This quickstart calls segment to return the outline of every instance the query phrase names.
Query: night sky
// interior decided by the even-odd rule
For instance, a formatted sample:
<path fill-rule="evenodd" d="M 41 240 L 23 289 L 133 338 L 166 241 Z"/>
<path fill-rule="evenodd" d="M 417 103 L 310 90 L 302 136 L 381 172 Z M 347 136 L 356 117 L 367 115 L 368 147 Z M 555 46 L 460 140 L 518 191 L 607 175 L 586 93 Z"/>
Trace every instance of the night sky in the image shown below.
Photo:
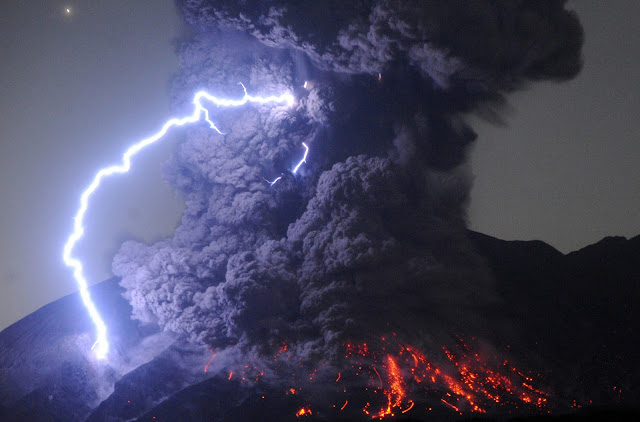
<path fill-rule="evenodd" d="M 0 202 L 1 247 L 0 260 L 0 329 L 53 300 L 75 290 L 75 283 L 61 260 L 62 246 L 70 232 L 80 193 L 101 166 L 115 163 L 129 144 L 156 131 L 170 114 L 168 80 L 177 69 L 174 41 L 180 34 L 180 22 L 171 2 L 116 1 L 54 3 L 18 1 L 0 5 Z M 566 253 L 610 235 L 634 236 L 640 232 L 640 182 L 637 114 L 640 109 L 636 72 L 640 59 L 640 36 L 633 22 L 640 13 L 639 3 L 619 0 L 605 3 L 594 1 L 572 2 L 585 29 L 584 68 L 576 79 L 560 84 L 544 82 L 510 96 L 506 126 L 494 126 L 472 116 L 471 121 L 479 136 L 472 152 L 472 170 L 475 176 L 469 211 L 470 228 L 505 239 L 541 239 Z M 180 217 L 183 204 L 162 181 L 161 166 L 178 140 L 178 134 L 140 157 L 128 178 L 111 179 L 93 203 L 85 239 L 79 246 L 80 255 L 86 258 L 86 274 L 93 283 L 109 277 L 112 257 L 123 240 L 134 238 L 150 242 L 171 234 Z"/>

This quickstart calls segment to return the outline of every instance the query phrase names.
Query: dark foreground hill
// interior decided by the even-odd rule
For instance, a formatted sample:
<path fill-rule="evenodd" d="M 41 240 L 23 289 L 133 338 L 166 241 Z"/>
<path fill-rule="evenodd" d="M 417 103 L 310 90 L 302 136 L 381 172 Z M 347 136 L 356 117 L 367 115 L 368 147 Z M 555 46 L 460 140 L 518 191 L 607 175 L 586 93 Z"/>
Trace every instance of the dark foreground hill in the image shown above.
<path fill-rule="evenodd" d="M 288 397 L 265 401 L 260 398 L 269 387 L 258 385 L 252 389 L 240 388 L 236 383 L 191 370 L 206 361 L 207 352 L 184 345 L 167 334 L 155 332 L 153 328 L 140 326 L 129 318 L 131 307 L 122 297 L 118 280 L 111 279 L 92 287 L 92 293 L 109 326 L 114 359 L 109 365 L 96 362 L 89 350 L 94 333 L 77 294 L 72 294 L 43 307 L 0 333 L 0 420 L 68 421 L 81 420 L 212 420 L 229 421 L 252 420 L 295 420 L 296 398 Z M 502 328 L 496 331 L 492 340 L 499 344 L 511 345 L 514 354 L 536 356 L 558 380 L 556 387 L 562 397 L 582 402 L 583 408 L 568 411 L 559 417 L 573 420 L 613 418 L 619 420 L 635 420 L 639 414 L 632 409 L 640 403 L 640 356 L 638 346 L 640 317 L 637 305 L 640 300 L 640 236 L 630 239 L 610 237 L 566 256 L 543 242 L 504 241 L 470 231 L 470 237 L 494 274 L 500 302 L 486 312 L 486 318 Z M 438 415 L 444 419 L 453 419 L 457 415 L 444 412 Z"/>
<path fill-rule="evenodd" d="M 609 237 L 575 252 L 564 255 L 542 242 L 503 241 L 478 233 L 470 233 L 472 238 L 494 272 L 503 302 L 496 314 L 496 318 L 505 318 L 518 326 L 520 346 L 539 354 L 565 377 L 573 377 L 578 390 L 571 391 L 572 396 L 599 404 L 624 403 L 630 405 L 640 404 L 640 351 L 638 344 L 640 329 L 640 235 L 628 240 L 622 237 Z"/>

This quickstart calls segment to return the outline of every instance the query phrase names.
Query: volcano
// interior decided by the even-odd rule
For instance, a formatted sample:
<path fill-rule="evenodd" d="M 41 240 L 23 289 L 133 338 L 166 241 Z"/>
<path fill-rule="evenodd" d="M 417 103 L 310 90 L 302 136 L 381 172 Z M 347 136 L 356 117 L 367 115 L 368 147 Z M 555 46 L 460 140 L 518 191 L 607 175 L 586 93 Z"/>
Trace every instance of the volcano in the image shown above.
<path fill-rule="evenodd" d="M 91 350 L 93 332 L 74 295 L 45 307 L 1 333 L 2 405 L 6 420 L 330 420 L 499 418 L 581 414 L 603 408 L 622 409 L 638 402 L 635 303 L 638 297 L 638 239 L 611 238 L 567 256 L 540 242 L 505 242 L 467 230 L 467 211 L 472 183 L 468 159 L 476 134 L 467 116 L 485 116 L 489 122 L 507 123 L 508 95 L 538 81 L 562 82 L 574 78 L 582 68 L 583 27 L 565 0 L 526 1 L 402 0 L 271 0 L 176 0 L 178 10 L 189 29 L 176 43 L 179 68 L 169 83 L 172 114 L 185 116 L 194 93 L 202 89 L 236 99 L 242 86 L 256 97 L 287 91 L 293 100 L 285 108 L 258 103 L 230 109 L 210 107 L 208 115 L 220 132 L 203 123 L 183 128 L 183 136 L 163 170 L 164 179 L 186 203 L 181 220 L 171 235 L 150 243 L 127 239 L 112 259 L 113 279 L 94 287 L 93 296 L 109 330 L 110 351 L 106 361 L 97 361 Z"/>
<path fill-rule="evenodd" d="M 111 328 L 116 355 L 108 362 L 96 361 L 90 352 L 92 327 L 77 293 L 52 302 L 0 332 L 0 416 L 3 421 L 38 420 L 81 421 L 129 420 L 280 421 L 304 419 L 313 420 L 371 420 L 360 408 L 340 411 L 344 401 L 358 402 L 358 393 L 342 395 L 338 408 L 298 391 L 292 395 L 279 384 L 265 381 L 245 382 L 214 363 L 204 372 L 212 352 L 188 343 L 182 338 L 130 319 L 131 307 L 122 296 L 123 290 L 115 278 L 93 286 L 92 293 Z M 640 415 L 635 408 L 640 399 L 640 353 L 637 346 L 640 322 L 634 306 L 640 299 L 640 236 L 630 239 L 611 237 L 577 251 L 564 255 L 542 241 L 505 241 L 471 231 L 467 235 L 494 275 L 500 298 L 483 316 L 496 327 L 491 342 L 504 345 L 503 355 L 539 372 L 553 406 L 549 408 L 524 410 L 513 407 L 494 406 L 476 417 L 485 420 L 517 418 L 582 420 L 609 417 L 631 420 Z M 429 400 L 414 396 L 414 409 L 394 417 L 403 420 L 457 420 L 474 414 L 463 411 L 463 415 L 443 403 L 428 406 Z M 319 384 L 314 394 L 333 395 L 335 381 Z M 308 406 L 310 415 L 298 415 Z M 288 374 L 281 375 L 286 385 Z"/>

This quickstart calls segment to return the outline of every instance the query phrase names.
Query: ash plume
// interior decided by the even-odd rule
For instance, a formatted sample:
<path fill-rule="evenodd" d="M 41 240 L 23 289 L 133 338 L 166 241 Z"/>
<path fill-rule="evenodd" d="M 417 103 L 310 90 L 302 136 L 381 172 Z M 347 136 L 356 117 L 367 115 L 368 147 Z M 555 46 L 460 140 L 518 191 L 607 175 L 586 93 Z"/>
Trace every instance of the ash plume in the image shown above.
<path fill-rule="evenodd" d="M 575 14 L 565 8 L 565 1 L 334 1 L 235 1 L 181 0 L 177 2 L 184 19 L 195 32 L 177 47 L 181 69 L 172 82 L 173 108 L 183 110 L 195 90 L 203 88 L 227 96 L 241 95 L 240 81 L 256 96 L 290 89 L 297 99 L 293 108 L 248 107 L 231 111 L 210 111 L 225 137 L 204 128 L 192 128 L 165 169 L 166 180 L 185 196 L 186 210 L 174 236 L 149 246 L 132 240 L 123 244 L 112 264 L 133 308 L 133 317 L 185 336 L 190 341 L 218 349 L 229 347 L 257 355 L 274 352 L 284 341 L 304 359 L 331 362 L 344 340 L 366 341 L 393 332 L 414 343 L 431 347 L 460 332 L 482 333 L 487 330 L 477 312 L 498 300 L 488 271 L 465 237 L 465 212 L 471 186 L 465 156 L 476 136 L 460 114 L 499 106 L 505 94 L 536 80 L 562 80 L 574 77 L 581 68 L 582 29 Z M 309 159 L 295 176 L 290 171 L 302 152 L 302 141 L 310 145 Z M 264 182 L 281 175 L 282 179 L 272 186 Z"/>

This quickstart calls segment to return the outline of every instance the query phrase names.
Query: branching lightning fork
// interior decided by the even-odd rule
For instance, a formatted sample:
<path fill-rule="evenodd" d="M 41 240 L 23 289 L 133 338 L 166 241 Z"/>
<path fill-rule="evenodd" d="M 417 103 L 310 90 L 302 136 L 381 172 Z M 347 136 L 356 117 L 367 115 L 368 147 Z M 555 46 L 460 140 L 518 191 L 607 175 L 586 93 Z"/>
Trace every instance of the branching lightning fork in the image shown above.
<path fill-rule="evenodd" d="M 84 236 L 84 228 L 83 221 L 89 205 L 89 199 L 98 188 L 105 177 L 117 174 L 127 173 L 131 166 L 131 159 L 144 148 L 162 139 L 169 129 L 197 122 L 204 118 L 211 128 L 219 133 L 223 134 L 210 119 L 208 109 L 203 106 L 201 101 L 206 100 L 219 107 L 237 107 L 250 103 L 263 104 L 272 103 L 292 106 L 294 102 L 294 97 L 288 93 L 277 96 L 262 97 L 249 95 L 244 85 L 240 84 L 244 91 L 244 96 L 239 99 L 233 99 L 219 98 L 204 91 L 198 91 L 193 98 L 194 110 L 191 115 L 181 118 L 173 118 L 167 121 L 159 132 L 132 145 L 124 154 L 120 164 L 103 168 L 97 172 L 91 183 L 83 192 L 80 199 L 80 206 L 74 218 L 73 231 L 64 246 L 63 257 L 65 264 L 73 269 L 73 275 L 78 285 L 82 300 L 96 328 L 97 338 L 92 348 L 99 359 L 105 358 L 109 349 L 109 345 L 107 337 L 107 326 L 98 311 L 90 295 L 88 288 L 88 283 L 84 276 L 82 262 L 71 254 L 76 244 Z M 303 160 L 295 167 L 294 174 L 306 158 L 308 148 L 304 143 L 306 150 Z"/>
<path fill-rule="evenodd" d="M 302 158 L 292 170 L 293 175 L 294 173 L 295 175 L 303 163 L 305 163 L 309 152 L 309 148 L 305 142 L 302 142 L 302 144 L 305 149 L 305 151 Z M 272 187 L 278 182 L 282 179 L 283 175 L 281 173 L 281 175 L 277 177 L 273 180 L 271 181 L 263 177 L 262 179 Z"/>

